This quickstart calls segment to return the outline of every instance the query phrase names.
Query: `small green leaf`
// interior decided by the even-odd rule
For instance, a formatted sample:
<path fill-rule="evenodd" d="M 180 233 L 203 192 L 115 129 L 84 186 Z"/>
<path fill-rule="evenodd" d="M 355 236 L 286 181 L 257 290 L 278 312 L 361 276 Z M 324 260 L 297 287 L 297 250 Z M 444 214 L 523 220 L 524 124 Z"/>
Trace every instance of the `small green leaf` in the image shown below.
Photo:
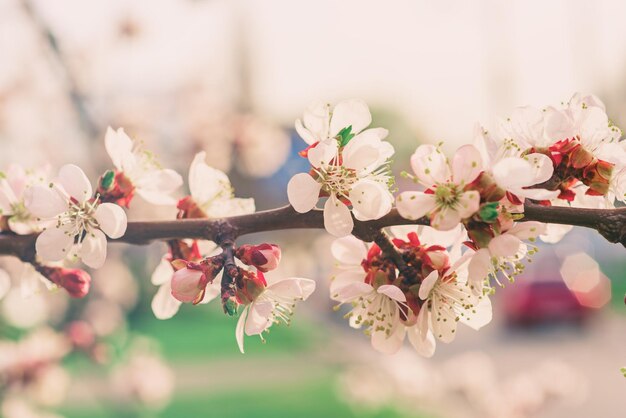
<path fill-rule="evenodd" d="M 486 203 L 480 208 L 479 213 L 480 218 L 485 222 L 490 223 L 494 222 L 497 218 L 499 213 L 498 214 L 498 210 L 499 202 L 490 202 Z"/>
<path fill-rule="evenodd" d="M 223 301 L 223 308 L 225 313 L 230 316 L 234 316 L 237 314 L 238 308 L 238 304 L 234 298 L 229 298 L 225 301 Z"/>
<path fill-rule="evenodd" d="M 107 170 L 102 176 L 100 181 L 100 185 L 102 189 L 106 190 L 110 189 L 113 183 L 113 181 L 115 177 L 115 173 L 111 170 Z"/>
<path fill-rule="evenodd" d="M 356 135 L 351 132 L 352 130 L 352 125 L 349 126 L 344 128 L 338 133 L 337 138 L 338 138 L 340 143 L 340 147 L 342 147 L 346 146 L 351 139 Z"/>

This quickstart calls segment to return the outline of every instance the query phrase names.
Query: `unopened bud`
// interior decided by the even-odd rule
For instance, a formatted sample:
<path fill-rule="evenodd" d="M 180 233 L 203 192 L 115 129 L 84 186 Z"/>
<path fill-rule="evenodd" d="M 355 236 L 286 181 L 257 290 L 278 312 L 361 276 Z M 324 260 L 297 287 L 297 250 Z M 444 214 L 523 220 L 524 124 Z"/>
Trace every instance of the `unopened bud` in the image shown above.
<path fill-rule="evenodd" d="M 108 202 L 115 203 L 121 206 L 128 207 L 134 196 L 135 187 L 129 178 L 122 172 L 115 172 L 111 170 L 108 170 L 100 177 L 97 192 L 99 194 L 101 202 Z"/>
<path fill-rule="evenodd" d="M 277 268 L 281 258 L 281 251 L 280 247 L 274 244 L 269 244 L 266 243 L 258 245 L 243 245 L 238 248 L 236 252 L 236 257 L 240 259 L 244 264 L 256 267 L 258 269 L 263 272 L 267 272 L 276 268 Z"/>
<path fill-rule="evenodd" d="M 91 276 L 86 272 L 79 269 L 68 269 L 57 267 L 44 267 L 41 271 L 48 279 L 60 287 L 64 288 L 72 298 L 82 298 L 88 294 L 90 288 Z"/>
<path fill-rule="evenodd" d="M 212 282 L 223 266 L 223 258 L 218 256 L 205 259 L 201 263 L 188 262 L 184 260 L 173 260 L 172 264 L 176 270 L 172 277 L 171 284 L 172 289 L 171 293 L 174 298 L 182 302 L 197 304 L 203 299 L 207 285 Z"/>
<path fill-rule="evenodd" d="M 263 291 L 267 287 L 267 283 L 261 271 L 256 272 L 240 269 L 240 273 L 236 288 L 235 294 L 239 303 L 246 305 L 252 303 Z"/>

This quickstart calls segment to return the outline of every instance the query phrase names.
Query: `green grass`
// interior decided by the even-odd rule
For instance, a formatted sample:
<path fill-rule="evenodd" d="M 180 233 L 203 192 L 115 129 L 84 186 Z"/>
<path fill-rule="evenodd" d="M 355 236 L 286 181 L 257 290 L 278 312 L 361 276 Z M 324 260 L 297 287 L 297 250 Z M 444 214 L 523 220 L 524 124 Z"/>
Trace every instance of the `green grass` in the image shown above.
<path fill-rule="evenodd" d="M 238 318 L 228 317 L 221 310 L 219 303 L 207 306 L 182 306 L 181 311 L 174 318 L 164 321 L 156 319 L 152 316 L 141 316 L 131 323 L 131 330 L 138 333 L 149 336 L 157 340 L 161 346 L 164 356 L 173 362 L 177 359 L 210 358 L 240 355 L 235 338 L 235 329 Z M 245 338 L 246 355 L 282 353 L 306 350 L 314 344 L 321 344 L 324 338 L 320 332 L 316 332 L 316 328 L 302 317 L 296 314 L 292 326 L 276 325 L 271 328 L 270 333 L 264 334 L 267 341 L 265 344 L 256 336 Z"/>
<path fill-rule="evenodd" d="M 389 408 L 378 411 L 359 410 L 355 411 L 336 396 L 334 378 L 329 377 L 312 381 L 305 381 L 297 385 L 254 388 L 242 387 L 241 391 L 205 394 L 190 394 L 177 397 L 167 408 L 157 414 L 136 412 L 125 415 L 119 411 L 107 411 L 103 408 L 75 410 L 68 409 L 60 412 L 68 418 L 102 418 L 130 416 L 152 416 L 162 418 L 202 417 L 237 418 L 279 418 L 286 417 L 309 418 L 320 418 L 325 417 L 342 418 L 416 418 L 420 415 L 402 415 Z"/>

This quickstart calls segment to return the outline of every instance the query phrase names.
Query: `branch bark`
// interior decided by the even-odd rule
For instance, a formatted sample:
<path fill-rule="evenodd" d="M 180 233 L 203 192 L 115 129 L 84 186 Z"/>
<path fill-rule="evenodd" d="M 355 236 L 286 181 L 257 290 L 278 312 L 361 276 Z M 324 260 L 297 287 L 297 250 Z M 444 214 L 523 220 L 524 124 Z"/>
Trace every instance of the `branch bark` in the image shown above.
<path fill-rule="evenodd" d="M 240 236 L 253 233 L 295 229 L 324 229 L 323 210 L 315 210 L 302 214 L 288 206 L 286 207 L 239 216 L 219 219 L 186 219 L 166 221 L 130 222 L 124 236 L 112 241 L 140 245 L 144 245 L 154 241 L 165 241 L 177 239 L 203 239 L 221 242 L 225 234 L 234 239 Z M 586 209 L 566 207 L 549 207 L 526 203 L 523 221 L 534 221 L 579 226 L 595 229 L 610 242 L 620 243 L 626 247 L 626 208 L 606 209 Z M 374 241 L 382 228 L 397 225 L 429 225 L 427 217 L 411 221 L 401 217 L 395 208 L 388 214 L 377 220 L 363 222 L 355 220 L 354 235 L 366 241 Z M 12 255 L 28 262 L 34 261 L 36 234 L 22 236 L 9 233 L 0 233 L 0 254 Z"/>

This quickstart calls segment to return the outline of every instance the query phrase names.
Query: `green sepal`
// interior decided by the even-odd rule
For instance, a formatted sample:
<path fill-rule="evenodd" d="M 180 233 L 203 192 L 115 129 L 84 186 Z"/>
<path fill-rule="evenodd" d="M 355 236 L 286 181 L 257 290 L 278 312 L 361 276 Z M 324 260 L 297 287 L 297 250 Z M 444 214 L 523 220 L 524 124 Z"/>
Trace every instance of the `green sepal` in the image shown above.
<path fill-rule="evenodd" d="M 498 202 L 490 202 L 483 204 L 479 211 L 479 215 L 482 220 L 487 223 L 494 223 L 497 218 L 499 214 L 498 210 L 499 204 Z"/>
<path fill-rule="evenodd" d="M 102 176 L 100 180 L 100 185 L 103 190 L 108 190 L 112 187 L 115 176 L 115 172 L 111 170 L 107 170 Z"/>
<path fill-rule="evenodd" d="M 345 147 L 349 142 L 349 141 L 356 135 L 352 133 L 352 125 L 349 126 L 344 128 L 338 133 L 337 138 L 339 139 L 339 143 L 340 147 Z"/>

